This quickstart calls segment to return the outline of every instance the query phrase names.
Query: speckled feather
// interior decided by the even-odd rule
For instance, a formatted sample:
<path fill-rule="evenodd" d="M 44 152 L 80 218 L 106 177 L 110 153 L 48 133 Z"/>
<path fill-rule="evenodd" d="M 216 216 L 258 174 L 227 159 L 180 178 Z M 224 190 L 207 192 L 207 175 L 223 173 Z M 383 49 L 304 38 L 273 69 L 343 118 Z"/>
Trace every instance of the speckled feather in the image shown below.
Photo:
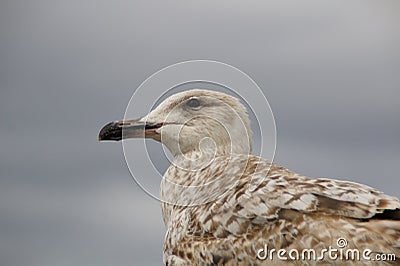
<path fill-rule="evenodd" d="M 370 249 L 375 252 L 393 253 L 400 258 L 400 209 L 400 203 L 398 199 L 384 194 L 370 187 L 356 183 L 322 178 L 315 179 L 300 175 L 255 156 L 235 155 L 231 157 L 219 156 L 207 167 L 198 172 L 189 172 L 173 165 L 167 171 L 161 187 L 161 194 L 165 200 L 177 200 L 177 205 L 164 203 L 162 208 L 167 231 L 164 247 L 164 260 L 166 265 L 270 265 L 275 265 L 280 261 L 261 261 L 256 258 L 256 251 L 268 244 L 268 248 L 303 249 L 313 248 L 320 250 L 330 245 L 335 247 L 337 238 L 345 238 L 349 244 L 347 248 Z M 178 199 L 196 197 L 210 192 L 214 189 L 222 193 L 219 197 L 204 204 L 190 207 L 179 206 Z M 207 192 L 193 195 L 184 195 L 193 192 L 171 186 L 167 180 L 174 180 L 175 184 L 190 186 L 209 183 L 209 186 L 199 186 Z M 333 265 L 351 265 L 351 261 L 329 261 Z M 313 265 L 312 261 L 306 262 L 292 261 L 291 265 Z M 243 171 L 228 166 L 228 161 L 234 165 L 245 165 Z M 261 179 L 258 186 L 249 190 L 253 179 Z"/>

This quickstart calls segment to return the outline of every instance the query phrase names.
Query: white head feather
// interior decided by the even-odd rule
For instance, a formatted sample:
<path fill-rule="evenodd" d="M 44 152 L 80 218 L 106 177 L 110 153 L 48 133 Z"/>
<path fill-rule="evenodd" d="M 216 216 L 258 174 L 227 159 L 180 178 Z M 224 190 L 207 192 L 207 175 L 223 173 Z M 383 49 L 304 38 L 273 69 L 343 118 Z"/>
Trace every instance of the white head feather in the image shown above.
<path fill-rule="evenodd" d="M 192 152 L 201 151 L 213 151 L 213 153 L 236 154 L 247 154 L 251 153 L 251 144 L 252 136 L 250 126 L 250 121 L 244 105 L 240 103 L 238 99 L 224 93 L 213 91 L 196 89 L 175 94 L 166 99 L 155 109 L 146 116 L 141 119 L 142 122 L 151 123 L 165 123 L 162 127 L 155 131 L 161 135 L 160 140 L 171 152 L 175 157 Z"/>

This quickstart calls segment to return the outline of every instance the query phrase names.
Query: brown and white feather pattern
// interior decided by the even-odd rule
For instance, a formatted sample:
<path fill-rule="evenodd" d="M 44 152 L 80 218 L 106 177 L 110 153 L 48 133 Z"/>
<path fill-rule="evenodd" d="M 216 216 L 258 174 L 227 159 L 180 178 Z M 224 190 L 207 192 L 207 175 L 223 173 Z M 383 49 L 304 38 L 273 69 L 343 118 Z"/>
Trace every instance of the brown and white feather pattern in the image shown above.
<path fill-rule="evenodd" d="M 264 261 L 257 259 L 256 252 L 266 244 L 271 248 L 279 249 L 284 248 L 288 250 L 294 248 L 299 250 L 313 248 L 318 251 L 329 246 L 336 247 L 337 238 L 345 238 L 348 242 L 347 248 L 370 249 L 374 252 L 397 254 L 397 264 L 400 257 L 400 203 L 398 199 L 384 194 L 368 186 L 356 183 L 322 178 L 311 178 L 299 175 L 289 170 L 252 155 L 234 155 L 230 157 L 218 156 L 206 167 L 198 171 L 188 171 L 174 165 L 169 166 L 161 185 L 161 197 L 169 203 L 163 203 L 162 208 L 164 220 L 167 230 L 164 246 L 164 261 L 166 265 L 275 265 L 279 263 L 286 265 L 283 261 Z M 357 265 L 361 262 L 333 260 L 335 261 L 324 261 L 325 265 Z M 324 265 L 311 261 L 292 261 L 289 265 Z M 187 203 L 195 205 L 202 197 L 206 203 L 190 207 L 180 206 Z M 184 169 L 194 168 L 191 161 L 187 161 Z M 184 189 L 188 186 L 197 190 Z"/>

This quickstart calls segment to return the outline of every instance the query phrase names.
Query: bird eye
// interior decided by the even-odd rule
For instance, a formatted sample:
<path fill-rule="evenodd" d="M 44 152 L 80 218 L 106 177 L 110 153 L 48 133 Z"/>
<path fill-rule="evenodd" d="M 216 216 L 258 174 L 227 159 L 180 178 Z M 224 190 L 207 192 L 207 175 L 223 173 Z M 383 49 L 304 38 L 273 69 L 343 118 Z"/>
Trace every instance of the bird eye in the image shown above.
<path fill-rule="evenodd" d="M 186 105 L 192 108 L 198 108 L 200 105 L 200 101 L 198 99 L 194 98 L 191 99 L 186 102 Z"/>

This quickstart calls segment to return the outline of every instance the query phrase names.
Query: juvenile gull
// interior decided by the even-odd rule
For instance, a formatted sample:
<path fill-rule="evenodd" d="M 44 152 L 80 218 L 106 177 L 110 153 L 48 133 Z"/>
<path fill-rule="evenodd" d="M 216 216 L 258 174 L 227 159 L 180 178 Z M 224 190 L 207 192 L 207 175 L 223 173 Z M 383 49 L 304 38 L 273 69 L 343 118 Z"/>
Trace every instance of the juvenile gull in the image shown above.
<path fill-rule="evenodd" d="M 400 258 L 400 204 L 399 200 L 365 185 L 344 181 L 322 178 L 311 178 L 303 176 L 251 154 L 251 139 L 250 122 L 245 107 L 236 98 L 220 92 L 205 90 L 190 90 L 170 96 L 146 116 L 140 119 L 111 122 L 100 131 L 99 140 L 116 140 L 145 137 L 162 142 L 173 154 L 174 160 L 166 172 L 161 183 L 162 214 L 167 231 L 163 248 L 163 260 L 165 265 L 352 265 L 398 265 Z M 332 257 L 322 250 L 332 248 L 339 249 L 344 242 L 343 250 L 356 249 L 360 251 L 360 260 L 349 260 Z M 374 259 L 377 254 L 393 254 L 397 256 L 385 262 L 365 261 L 362 252 L 368 248 L 367 257 Z M 301 260 L 302 250 L 315 249 L 317 259 L 311 253 L 311 259 Z M 288 260 L 278 260 L 277 252 L 280 248 L 288 251 L 280 256 Z M 272 249 L 276 250 L 272 260 L 264 254 Z M 293 249 L 300 253 L 299 258 L 294 251 L 289 257 L 288 252 Z M 324 254 L 323 262 L 317 261 Z"/>

